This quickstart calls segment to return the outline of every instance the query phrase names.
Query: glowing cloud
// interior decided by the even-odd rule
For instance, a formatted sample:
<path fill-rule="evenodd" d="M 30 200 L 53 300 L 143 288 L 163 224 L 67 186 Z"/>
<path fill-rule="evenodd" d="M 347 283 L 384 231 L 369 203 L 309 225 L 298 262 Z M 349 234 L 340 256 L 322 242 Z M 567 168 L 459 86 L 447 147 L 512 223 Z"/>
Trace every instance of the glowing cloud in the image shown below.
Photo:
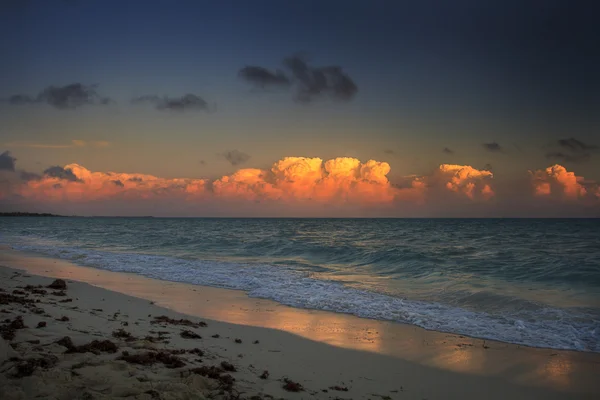
<path fill-rule="evenodd" d="M 204 193 L 207 180 L 197 179 L 168 179 L 160 178 L 150 175 L 138 174 L 93 172 L 77 164 L 70 164 L 63 167 L 52 167 L 46 170 L 44 176 L 39 179 L 30 180 L 21 185 L 18 194 L 29 199 L 45 201 L 85 201 L 104 200 L 113 198 L 128 199 L 142 199 L 172 195 L 182 197 L 193 197 Z"/>
<path fill-rule="evenodd" d="M 537 196 L 548 196 L 559 197 L 569 199 L 576 199 L 584 197 L 588 194 L 588 190 L 583 186 L 584 178 L 576 176 L 574 172 L 568 172 L 564 166 L 557 164 L 542 170 L 538 170 L 534 172 L 530 171 L 534 191 Z M 592 192 L 591 194 L 596 194 Z"/>
<path fill-rule="evenodd" d="M 60 205 L 66 202 L 71 204 L 114 200 L 121 205 L 123 201 L 133 204 L 139 200 L 164 200 L 171 204 L 185 204 L 191 206 L 234 204 L 253 204 L 266 202 L 285 207 L 297 205 L 303 209 L 314 206 L 365 207 L 382 210 L 409 204 L 420 206 L 430 200 L 454 198 L 459 201 L 486 200 L 494 195 L 491 185 L 492 172 L 461 165 L 442 165 L 429 176 L 408 176 L 404 185 L 391 184 L 388 178 L 390 167 L 389 163 L 372 160 L 362 162 L 356 158 L 341 157 L 325 161 L 320 158 L 296 157 L 286 157 L 272 164 L 270 169 L 243 168 L 233 173 L 212 181 L 205 179 L 169 179 L 143 174 L 107 172 L 93 172 L 78 164 L 70 164 L 63 167 L 55 166 L 46 169 L 43 176 L 34 176 L 30 179 L 21 179 L 20 184 L 11 186 L 11 192 L 20 199 Z"/>
<path fill-rule="evenodd" d="M 478 170 L 470 166 L 466 166 L 446 164 L 442 164 L 439 168 L 439 173 L 438 175 L 441 179 L 446 181 L 445 186 L 448 190 L 463 194 L 472 200 L 477 197 L 481 197 L 487 199 L 495 195 L 489 183 L 493 177 L 492 172 L 485 170 Z"/>

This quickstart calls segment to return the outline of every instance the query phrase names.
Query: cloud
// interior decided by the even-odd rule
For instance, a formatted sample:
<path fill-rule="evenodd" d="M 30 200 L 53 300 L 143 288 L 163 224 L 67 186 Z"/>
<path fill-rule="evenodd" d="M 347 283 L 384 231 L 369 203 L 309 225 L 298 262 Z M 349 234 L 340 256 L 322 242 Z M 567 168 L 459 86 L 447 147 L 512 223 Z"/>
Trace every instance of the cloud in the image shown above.
<path fill-rule="evenodd" d="M 83 140 L 72 140 L 70 144 L 47 144 L 41 143 L 19 142 L 13 142 L 5 143 L 6 146 L 15 147 L 33 148 L 54 149 L 63 149 L 81 147 L 90 146 L 95 147 L 102 148 L 110 146 L 110 142 L 106 141 L 97 141 L 87 142 Z"/>
<path fill-rule="evenodd" d="M 203 179 L 169 179 L 156 177 L 151 175 L 108 172 L 93 172 L 78 164 L 70 164 L 63 167 L 57 166 L 48 168 L 41 179 L 24 182 L 17 190 L 17 194 L 26 199 L 45 202 L 73 202 L 134 200 L 139 201 L 155 199 L 184 199 L 205 193 L 207 180 Z"/>
<path fill-rule="evenodd" d="M 236 166 L 240 164 L 242 164 L 248 161 L 251 157 L 251 156 L 247 154 L 237 150 L 232 150 L 224 153 L 222 155 L 226 160 L 230 162 L 232 166 Z"/>
<path fill-rule="evenodd" d="M 572 137 L 567 139 L 561 139 L 556 142 L 557 147 L 559 147 L 561 151 L 553 151 L 546 153 L 546 158 L 560 160 L 564 162 L 580 163 L 588 161 L 591 157 L 591 153 L 592 153 L 598 150 L 598 146 L 584 143 Z"/>
<path fill-rule="evenodd" d="M 493 175 L 490 171 L 484 170 L 479 170 L 470 166 L 462 165 L 442 164 L 439 168 L 439 172 L 431 179 L 435 182 L 443 182 L 447 190 L 462 194 L 470 199 L 482 198 L 483 199 L 488 199 L 494 196 L 494 192 L 491 186 L 491 182 Z"/>
<path fill-rule="evenodd" d="M 574 200 L 586 197 L 588 194 L 596 196 L 596 187 L 589 193 L 585 185 L 585 181 L 583 177 L 576 176 L 575 173 L 567 171 L 562 165 L 556 164 L 543 170 L 530 171 L 531 179 L 535 195 L 543 197 L 551 197 L 561 199 L 565 199 Z M 598 186 L 593 182 L 589 182 L 589 186 Z"/>
<path fill-rule="evenodd" d="M 394 150 L 390 149 L 385 149 L 384 152 L 386 154 L 391 155 L 395 154 Z"/>
<path fill-rule="evenodd" d="M 10 151 L 6 151 L 0 154 L 0 170 L 9 171 L 15 171 L 15 166 L 16 158 L 12 156 L 11 155 Z"/>
<path fill-rule="evenodd" d="M 351 100 L 358 91 L 358 88 L 352 79 L 343 72 L 342 68 L 338 66 L 333 66 L 316 68 L 310 67 L 301 57 L 295 56 L 284 59 L 284 65 L 290 69 L 297 82 L 297 87 L 296 100 L 303 102 L 311 102 L 317 95 L 326 94 L 337 100 Z"/>
<path fill-rule="evenodd" d="M 286 87 L 290 85 L 290 79 L 280 71 L 272 72 L 264 68 L 256 66 L 246 66 L 240 70 L 238 74 L 242 79 L 263 89 L 270 86 L 282 86 Z"/>
<path fill-rule="evenodd" d="M 24 180 L 13 188 L 13 194 L 24 200 L 54 204 L 58 207 L 65 207 L 69 204 L 103 201 L 117 202 L 128 201 L 164 201 L 171 205 L 178 204 L 214 205 L 221 207 L 234 204 L 236 210 L 244 204 L 257 204 L 268 203 L 267 211 L 277 207 L 307 207 L 314 210 L 330 207 L 375 207 L 380 210 L 392 210 L 396 207 L 419 206 L 432 202 L 453 199 L 460 202 L 485 201 L 494 195 L 491 185 L 492 174 L 469 166 L 444 164 L 427 176 L 408 176 L 402 184 L 392 184 L 387 177 L 391 169 L 389 163 L 372 160 L 363 162 L 355 158 L 341 157 L 328 160 L 305 157 L 286 157 L 276 161 L 269 169 L 243 168 L 214 180 L 200 179 L 162 178 L 150 175 L 112 172 L 93 172 L 78 164 L 49 167 L 42 177 L 37 176 Z"/>
<path fill-rule="evenodd" d="M 14 105 L 19 105 L 41 103 L 46 103 L 58 109 L 75 109 L 85 105 L 106 105 L 113 102 L 110 98 L 100 96 L 96 90 L 97 85 L 86 85 L 79 83 L 75 83 L 64 86 L 50 86 L 41 91 L 35 98 L 30 96 L 21 94 L 13 95 L 8 98 L 8 103 Z"/>
<path fill-rule="evenodd" d="M 274 73 L 260 66 L 246 66 L 239 71 L 239 75 L 245 80 L 263 89 L 273 85 L 294 87 L 294 99 L 299 102 L 306 103 L 311 102 L 317 98 L 328 97 L 335 100 L 348 101 L 354 98 L 358 91 L 356 83 L 343 70 L 341 66 L 312 67 L 300 55 L 284 58 L 283 64 L 290 73 L 291 77 L 286 76 L 283 72 L 279 71 Z"/>
<path fill-rule="evenodd" d="M 151 104 L 158 110 L 167 110 L 182 111 L 191 110 L 202 111 L 200 110 L 208 111 L 209 107 L 208 103 L 205 100 L 198 96 L 193 94 L 186 94 L 180 97 L 171 98 L 166 96 L 162 97 L 154 95 L 146 95 L 131 99 L 131 104 Z"/>
<path fill-rule="evenodd" d="M 207 165 L 207 162 L 205 160 L 201 160 L 200 159 L 199 164 L 203 166 L 206 165 Z"/>
<path fill-rule="evenodd" d="M 493 142 L 489 143 L 483 143 L 482 145 L 484 148 L 485 149 L 490 152 L 503 152 L 504 150 L 502 146 L 496 142 Z"/>
<path fill-rule="evenodd" d="M 444 147 L 442 151 L 444 152 L 442 153 L 449 154 L 454 154 L 454 151 L 447 147 Z"/>
<path fill-rule="evenodd" d="M 42 178 L 39 174 L 34 173 L 25 171 L 20 171 L 20 179 L 24 181 L 38 180 Z"/>
<path fill-rule="evenodd" d="M 558 140 L 558 144 L 563 147 L 575 152 L 580 152 L 598 149 L 599 146 L 586 144 L 572 137 L 571 138 Z"/>
<path fill-rule="evenodd" d="M 53 166 L 44 170 L 44 175 L 48 177 L 75 182 L 79 182 L 79 179 L 73 172 L 70 168 L 66 167 L 65 168 L 58 166 Z"/>

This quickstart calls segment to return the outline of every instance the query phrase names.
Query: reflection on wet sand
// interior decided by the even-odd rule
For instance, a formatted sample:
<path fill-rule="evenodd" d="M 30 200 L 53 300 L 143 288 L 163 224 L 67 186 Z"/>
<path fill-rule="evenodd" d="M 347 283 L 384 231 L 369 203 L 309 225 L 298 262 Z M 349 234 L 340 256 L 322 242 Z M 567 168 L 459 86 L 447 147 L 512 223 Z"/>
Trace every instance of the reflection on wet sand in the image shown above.
<path fill-rule="evenodd" d="M 553 388 L 570 390 L 585 385 L 594 384 L 593 372 L 600 362 L 600 355 L 593 353 L 581 353 L 529 348 L 425 330 L 414 326 L 357 318 L 349 315 L 318 311 L 296 309 L 278 304 L 268 300 L 247 298 L 244 292 L 153 280 L 136 275 L 111 272 L 76 266 L 65 261 L 26 256 L 20 253 L 1 250 L 0 255 L 0 265 L 23 269 L 35 274 L 81 281 L 107 289 L 154 301 L 159 305 L 187 314 L 230 323 L 282 330 L 308 339 L 346 348 L 379 353 L 433 367 L 463 373 L 502 377 L 523 384 L 540 383 Z"/>

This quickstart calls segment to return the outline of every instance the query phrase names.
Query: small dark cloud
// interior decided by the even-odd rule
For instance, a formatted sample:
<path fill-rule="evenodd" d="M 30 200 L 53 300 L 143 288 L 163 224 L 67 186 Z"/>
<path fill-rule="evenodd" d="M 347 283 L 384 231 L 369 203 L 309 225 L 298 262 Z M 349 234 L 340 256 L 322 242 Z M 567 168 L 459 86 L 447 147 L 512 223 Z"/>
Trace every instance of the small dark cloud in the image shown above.
<path fill-rule="evenodd" d="M 57 183 L 53 185 L 54 190 L 55 189 L 59 189 L 63 187 L 62 184 L 58 183 Z"/>
<path fill-rule="evenodd" d="M 496 142 L 492 142 L 490 143 L 483 143 L 482 145 L 487 151 L 494 152 L 502 152 L 503 150 L 502 146 Z"/>
<path fill-rule="evenodd" d="M 207 162 L 205 160 L 201 160 L 200 159 L 199 164 L 203 166 L 206 165 L 207 165 Z"/>
<path fill-rule="evenodd" d="M 599 146 L 587 144 L 572 137 L 571 138 L 558 140 L 558 144 L 562 147 L 574 152 L 583 152 L 593 150 L 597 150 Z"/>
<path fill-rule="evenodd" d="M 251 156 L 245 153 L 241 152 L 237 150 L 233 150 L 225 152 L 221 155 L 234 166 L 245 163 L 246 162 L 251 158 Z"/>
<path fill-rule="evenodd" d="M 131 177 L 133 178 L 129 178 L 128 181 L 133 182 L 142 182 L 143 180 L 142 178 L 136 177 Z"/>
<path fill-rule="evenodd" d="M 41 176 L 35 173 L 30 172 L 26 171 L 20 171 L 20 176 L 21 180 L 26 181 L 40 180 L 41 178 Z"/>
<path fill-rule="evenodd" d="M 59 166 L 53 166 L 44 170 L 44 175 L 57 178 L 75 182 L 81 182 L 70 169 L 65 169 Z"/>
<path fill-rule="evenodd" d="M 37 101 L 33 98 L 27 95 L 13 95 L 8 98 L 9 105 L 10 104 L 15 105 L 30 104 L 35 102 Z"/>
<path fill-rule="evenodd" d="M 6 151 L 0 154 L 0 170 L 15 171 L 15 168 L 16 158 L 12 156 L 11 155 L 10 151 Z"/>
<path fill-rule="evenodd" d="M 488 163 L 484 165 L 483 169 L 487 171 L 491 171 L 493 170 L 493 166 L 489 163 Z"/>
<path fill-rule="evenodd" d="M 269 86 L 289 86 L 291 82 L 289 78 L 281 71 L 272 72 L 265 68 L 257 66 L 246 66 L 239 71 L 238 75 L 243 79 L 261 88 L 265 88 Z"/>
<path fill-rule="evenodd" d="M 312 67 L 308 64 L 305 59 L 299 56 L 292 56 L 284 59 L 283 64 L 290 73 L 290 78 L 278 70 L 274 73 L 265 68 L 258 66 L 246 66 L 239 71 L 239 75 L 248 82 L 263 88 L 274 85 L 287 86 L 293 86 L 295 93 L 294 97 L 297 102 L 307 103 L 324 96 L 337 100 L 346 101 L 352 100 L 358 91 L 356 83 L 343 71 L 342 67 L 338 66 Z"/>
<path fill-rule="evenodd" d="M 117 186 L 120 187 L 124 187 L 124 185 L 122 181 L 120 180 L 112 180 L 111 182 Z"/>
<path fill-rule="evenodd" d="M 395 154 L 394 150 L 390 149 L 385 149 L 384 152 L 386 154 L 392 155 Z"/>
<path fill-rule="evenodd" d="M 9 104 L 16 105 L 39 103 L 46 103 L 58 109 L 74 109 L 86 105 L 105 105 L 114 102 L 109 98 L 100 96 L 96 90 L 97 85 L 84 85 L 80 83 L 75 83 L 64 86 L 50 86 L 41 91 L 35 98 L 27 95 L 18 94 L 8 97 Z"/>
<path fill-rule="evenodd" d="M 291 70 L 294 77 L 297 82 L 297 87 L 296 100 L 302 102 L 310 102 L 317 96 L 324 94 L 328 94 L 332 97 L 339 100 L 351 100 L 357 92 L 358 88 L 352 79 L 344 73 L 341 67 L 337 66 L 320 67 L 318 68 L 310 67 L 304 59 L 297 56 L 289 57 L 284 60 L 284 65 Z"/>
<path fill-rule="evenodd" d="M 442 151 L 444 152 L 442 153 L 449 154 L 454 154 L 454 151 L 447 147 L 444 147 Z"/>
<path fill-rule="evenodd" d="M 561 150 L 546 152 L 546 158 L 560 160 L 564 162 L 581 163 L 588 161 L 591 157 L 593 152 L 599 150 L 598 146 L 591 144 L 587 144 L 572 137 L 567 139 L 561 139 L 556 142 L 556 146 Z"/>
<path fill-rule="evenodd" d="M 154 105 L 155 108 L 159 110 L 173 110 L 177 111 L 194 110 L 208 110 L 209 106 L 207 102 L 199 96 L 192 94 L 187 94 L 177 98 L 161 97 L 154 95 L 147 95 L 138 97 L 131 100 L 131 104 L 149 104 Z"/>

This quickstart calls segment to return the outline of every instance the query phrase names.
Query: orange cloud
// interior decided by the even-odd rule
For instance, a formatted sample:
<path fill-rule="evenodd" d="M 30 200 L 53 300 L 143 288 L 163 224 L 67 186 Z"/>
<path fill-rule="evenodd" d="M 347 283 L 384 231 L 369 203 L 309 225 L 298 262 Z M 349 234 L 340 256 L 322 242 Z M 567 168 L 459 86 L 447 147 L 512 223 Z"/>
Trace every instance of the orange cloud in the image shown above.
<path fill-rule="evenodd" d="M 488 199 L 495 194 L 490 185 L 493 175 L 490 171 L 484 170 L 478 170 L 470 166 L 453 165 L 447 164 L 442 164 L 439 168 L 439 175 L 446 181 L 445 185 L 447 189 L 464 195 L 471 199 L 479 197 Z"/>
<path fill-rule="evenodd" d="M 206 180 L 198 179 L 169 179 L 159 178 L 151 175 L 139 174 L 93 172 L 77 164 L 69 164 L 63 168 L 71 171 L 78 180 L 71 180 L 55 177 L 45 176 L 41 179 L 28 181 L 19 188 L 19 194 L 29 199 L 48 201 L 83 201 L 104 200 L 113 198 L 142 199 L 172 195 L 187 197 L 201 195 L 205 190 Z"/>
<path fill-rule="evenodd" d="M 574 172 L 568 172 L 565 167 L 557 164 L 547 168 L 544 170 L 530 171 L 535 195 L 540 196 L 551 196 L 560 197 L 568 199 L 576 199 L 585 197 L 589 192 L 583 184 L 585 178 L 576 176 Z M 593 195 L 600 197 L 596 187 L 596 193 L 592 192 Z"/>
<path fill-rule="evenodd" d="M 24 198 L 39 201 L 60 201 L 80 202 L 115 199 L 121 200 L 165 198 L 182 200 L 194 203 L 210 200 L 221 201 L 246 201 L 252 203 L 266 201 L 288 204 L 296 203 L 363 206 L 384 206 L 399 203 L 423 204 L 430 198 L 438 198 L 440 194 L 466 200 L 486 200 L 494 195 L 491 185 L 492 176 L 491 172 L 467 166 L 443 164 L 429 176 L 407 176 L 405 186 L 392 185 L 388 178 L 390 167 L 389 163 L 370 160 L 364 163 L 355 158 L 341 157 L 325 161 L 319 158 L 297 157 L 286 157 L 274 163 L 270 169 L 244 168 L 213 181 L 205 179 L 168 179 L 142 174 L 106 172 L 93 172 L 77 164 L 70 164 L 59 170 L 65 172 L 48 174 L 39 179 L 30 180 L 19 185 L 16 193 Z"/>

